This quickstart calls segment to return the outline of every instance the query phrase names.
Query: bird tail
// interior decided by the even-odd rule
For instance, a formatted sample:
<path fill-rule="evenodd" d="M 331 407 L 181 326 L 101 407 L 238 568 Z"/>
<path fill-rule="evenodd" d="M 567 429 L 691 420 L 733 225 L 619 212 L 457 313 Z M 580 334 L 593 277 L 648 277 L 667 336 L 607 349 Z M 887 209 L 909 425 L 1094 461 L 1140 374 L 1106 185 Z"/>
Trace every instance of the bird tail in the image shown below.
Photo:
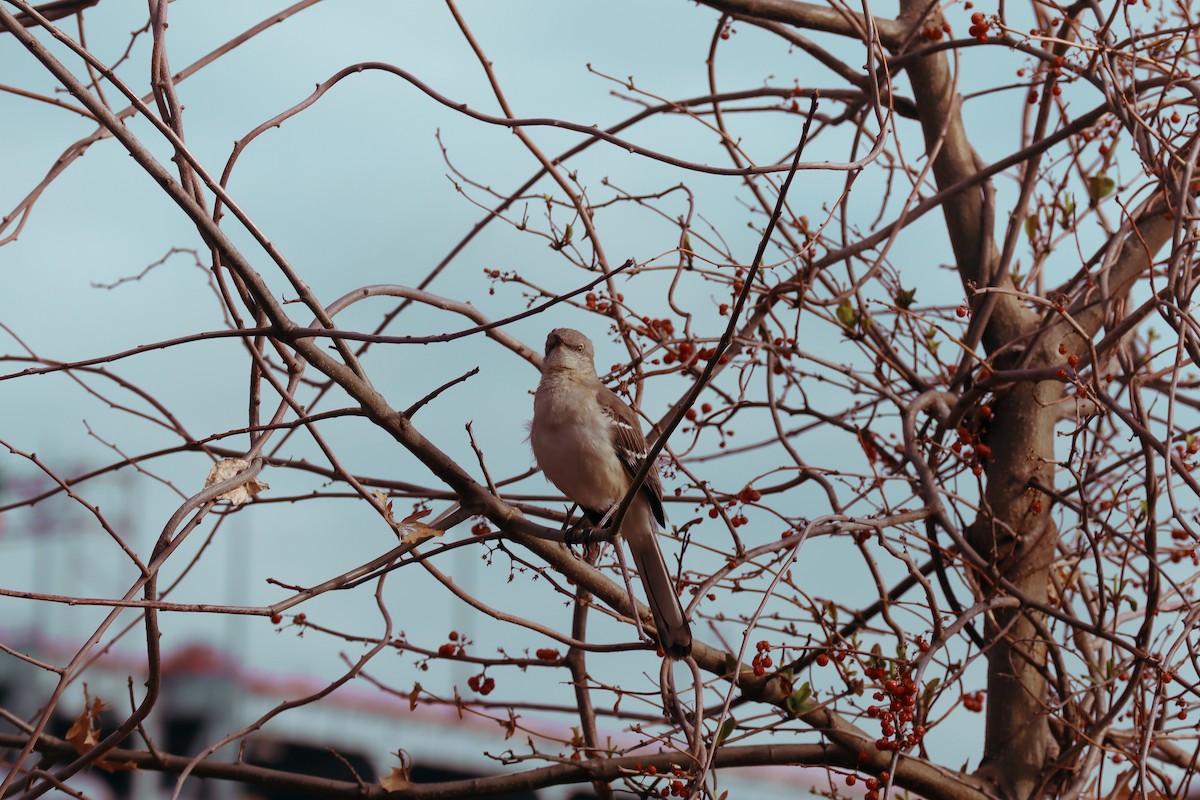
<path fill-rule="evenodd" d="M 692 635 L 672 579 L 659 546 L 648 508 L 641 515 L 636 505 L 630 511 L 628 521 L 621 527 L 643 585 L 652 614 L 660 646 L 667 656 L 677 660 L 685 658 L 690 654 L 692 647 Z"/>

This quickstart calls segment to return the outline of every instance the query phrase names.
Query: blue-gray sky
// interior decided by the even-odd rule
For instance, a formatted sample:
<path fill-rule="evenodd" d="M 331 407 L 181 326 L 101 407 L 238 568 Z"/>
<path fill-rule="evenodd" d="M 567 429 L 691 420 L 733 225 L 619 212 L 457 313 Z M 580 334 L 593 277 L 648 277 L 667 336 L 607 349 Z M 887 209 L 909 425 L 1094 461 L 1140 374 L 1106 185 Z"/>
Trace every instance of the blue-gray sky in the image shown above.
<path fill-rule="evenodd" d="M 536 163 L 510 132 L 463 118 L 394 76 L 369 72 L 348 78 L 310 109 L 252 142 L 235 168 L 229 191 L 324 301 L 373 282 L 416 284 L 483 213 L 456 191 L 439 148 L 438 131 L 454 165 L 473 180 L 506 194 L 533 173 Z M 206 272 L 183 252 L 142 279 L 110 290 L 93 286 L 138 273 L 173 247 L 200 247 L 194 228 L 113 139 L 98 142 L 40 197 L 19 240 L 0 250 L 0 320 L 44 359 L 79 359 L 222 326 Z M 236 138 L 310 94 L 313 87 L 347 64 L 377 60 L 401 66 L 452 99 L 493 114 L 498 109 L 482 72 L 445 6 L 427 3 L 329 1 L 291 18 L 178 86 L 189 148 L 213 174 L 219 174 Z M 621 87 L 587 70 L 633 80 L 643 91 L 672 100 L 708 93 L 704 62 L 717 15 L 692 3 L 463 2 L 461 9 L 488 54 L 516 114 L 608 125 L 637 109 L 612 93 Z M 388 529 L 359 500 L 251 508 L 225 525 L 175 600 L 264 605 L 283 596 L 266 578 L 299 585 L 316 584 L 393 546 Z M 479 476 L 463 425 L 470 420 L 495 476 L 515 475 L 533 464 L 524 436 L 536 370 L 476 336 L 440 347 L 377 346 L 365 360 L 373 381 L 400 408 L 474 365 L 482 372 L 417 417 L 417 426 Z M 0 438 L 69 474 L 115 458 L 105 441 L 132 455 L 177 443 L 168 433 L 88 395 L 63 375 L 0 382 Z M 247 366 L 243 350 L 231 341 L 192 345 L 121 361 L 112 371 L 150 388 L 198 438 L 245 425 Z M 76 509 L 70 532 L 29 535 L 24 515 L 4 524 L 0 578 L 4 586 L 86 595 L 118 594 L 132 575 L 102 534 Z M 572 164 L 594 203 L 612 196 L 602 179 L 633 193 L 657 191 L 684 180 L 696 193 L 699 213 L 719 228 L 743 263 L 750 260 L 758 236 L 747 227 L 747 194 L 738 178 L 691 175 L 602 144 Z M 465 250 L 430 290 L 470 301 L 494 318 L 524 306 L 520 287 L 497 283 L 494 296 L 483 269 L 513 270 L 547 289 L 566 291 L 584 280 L 542 241 L 497 224 Z M 339 646 L 274 628 L 266 619 L 168 615 L 162 621 L 166 648 L 197 639 L 234 647 L 255 668 L 329 676 L 341 669 Z M 64 148 L 95 126 L 75 114 L 0 92 L 0 139 L 7 157 L 0 184 L 0 213 L 6 213 L 34 186 Z M 144 477 L 96 489 L 94 498 L 127 522 L 130 542 L 145 552 L 180 499 L 199 488 L 211 462 L 192 453 L 152 464 L 173 486 Z M 728 90 L 770 85 L 839 86 L 836 76 L 762 32 L 740 24 L 718 59 L 719 87 Z M 482 628 L 441 589 L 411 568 L 391 577 L 387 592 L 397 629 L 435 648 L 451 628 L 466 631 L 485 653 L 509 641 L 500 626 Z M 176 71 L 282 4 L 180 1 L 171 5 L 170 59 Z M 570 611 L 548 606 L 525 573 L 509 583 L 506 559 L 489 566 L 467 549 L 441 563 L 488 603 L 566 629 Z M 962 294 L 931 215 L 899 240 L 890 256 L 929 301 L 955 302 Z M 347 467 L 359 473 L 432 484 L 427 471 L 369 425 L 349 419 L 328 425 Z M 678 229 L 650 215 L 619 210 L 597 216 L 610 260 L 647 260 L 678 246 Z M 702 162 L 726 165 L 715 135 L 684 119 L 665 119 L 628 133 L 639 144 Z M 111 64 L 146 18 L 143 5 L 106 0 L 87 14 L 88 43 L 99 58 Z M 311 620 L 370 636 L 381 630 L 368 596 L 362 591 L 324 596 L 303 607 Z M 46 630 L 67 639 L 87 634 L 100 612 L 0 599 L 0 615 L 14 628 L 37 613 Z M 511 326 L 510 332 L 538 349 L 548 327 L 582 326 L 597 339 L 601 370 L 626 358 L 593 317 L 562 309 Z M 798 566 L 809 593 L 823 597 L 845 588 L 837 542 L 813 541 Z M 755 153 L 783 155 L 798 137 L 801 116 L 772 113 L 739 128 Z M 50 94 L 51 76 L 10 36 L 0 37 L 0 82 Z M 791 205 L 815 221 L 838 200 L 843 174 L 811 172 L 798 177 Z M 437 333 L 466 325 L 452 315 L 421 309 L 405 314 L 391 333 Z M 141 36 L 118 74 L 140 95 L 148 88 L 148 37 Z M 285 299 L 293 296 L 261 250 L 227 218 L 226 227 Z M 268 469 L 262 476 L 276 496 L 321 488 L 321 481 Z M 815 464 L 844 467 L 858 454 L 832 452 L 819 431 L 804 438 Z M 705 477 L 736 489 L 762 470 L 748 457 Z M 373 669 L 403 688 L 414 680 L 411 659 L 383 656 Z M 648 387 L 647 415 L 660 416 L 683 388 L 662 380 Z M 1016 147 L 1017 124 L 977 140 L 985 159 Z M 819 494 L 805 488 L 784 499 L 784 513 L 824 514 Z M 390 301 L 377 299 L 347 313 L 344 325 L 369 329 Z M 541 128 L 530 133 L 548 154 L 577 143 L 578 135 Z M 937 741 L 948 763 L 961 763 L 975 752 L 969 741 Z M 513 673 L 502 678 L 514 691 L 542 691 L 544 676 Z M 705 336 L 719 333 L 716 300 L 699 286 L 689 300 L 710 305 Z M 812 157 L 846 160 L 850 142 L 825 139 Z M 475 670 L 415 677 L 442 692 Z M 661 292 L 664 278 L 647 274 L 623 285 L 631 292 Z M 143 121 L 131 127 L 164 159 L 170 154 Z M 765 540 L 779 535 L 778 525 L 763 515 L 748 530 Z M 284 454 L 320 459 L 312 445 L 297 435 Z M 27 475 L 30 466 L 4 454 L 0 475 Z M 737 429 L 740 442 L 768 436 L 768 423 Z M 840 52 L 855 69 L 863 62 L 861 46 L 845 43 Z M 978 70 L 997 57 L 983 50 L 962 57 Z M 145 404 L 98 380 L 109 394 L 140 409 Z M 913 160 L 921 147 L 910 125 L 904 138 Z M 548 489 L 537 476 L 519 487 L 529 493 Z M 979 128 L 985 112 L 970 111 L 968 123 Z M 653 669 L 652 660 L 633 658 L 634 669 Z M 21 349 L 3 336 L 5 353 Z"/>

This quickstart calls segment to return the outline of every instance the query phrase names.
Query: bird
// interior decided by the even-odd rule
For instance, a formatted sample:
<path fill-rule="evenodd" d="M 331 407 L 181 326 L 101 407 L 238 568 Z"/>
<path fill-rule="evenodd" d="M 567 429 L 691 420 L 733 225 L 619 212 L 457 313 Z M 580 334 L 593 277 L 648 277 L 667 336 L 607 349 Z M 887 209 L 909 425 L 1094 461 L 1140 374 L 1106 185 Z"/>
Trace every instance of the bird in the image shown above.
<path fill-rule="evenodd" d="M 646 458 L 647 446 L 638 418 L 630 406 L 602 383 L 595 370 L 593 342 L 582 333 L 571 328 L 556 328 L 547 335 L 542 375 L 534 397 L 534 414 L 530 429 L 530 442 L 536 461 L 546 477 L 596 525 L 603 524 L 628 491 Z M 655 467 L 651 469 L 622 521 L 619 534 L 628 545 L 652 611 L 658 642 L 664 654 L 674 660 L 686 658 L 692 650 L 692 635 L 671 576 L 657 542 L 656 525 L 665 525 L 661 480 Z"/>

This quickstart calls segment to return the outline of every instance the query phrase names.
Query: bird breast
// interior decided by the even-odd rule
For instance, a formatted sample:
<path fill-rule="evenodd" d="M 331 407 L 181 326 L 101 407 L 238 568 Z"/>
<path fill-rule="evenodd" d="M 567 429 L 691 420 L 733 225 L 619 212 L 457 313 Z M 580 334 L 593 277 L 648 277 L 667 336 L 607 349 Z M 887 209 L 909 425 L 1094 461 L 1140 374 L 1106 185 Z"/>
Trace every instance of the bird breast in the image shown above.
<path fill-rule="evenodd" d="M 628 486 L 628 478 L 613 448 L 609 418 L 602 413 L 595 392 L 576 386 L 563 385 L 572 378 L 547 375 L 539 386 L 534 399 L 534 419 L 530 440 L 535 457 L 547 478 L 571 500 L 589 510 L 602 513 L 622 498 Z"/>

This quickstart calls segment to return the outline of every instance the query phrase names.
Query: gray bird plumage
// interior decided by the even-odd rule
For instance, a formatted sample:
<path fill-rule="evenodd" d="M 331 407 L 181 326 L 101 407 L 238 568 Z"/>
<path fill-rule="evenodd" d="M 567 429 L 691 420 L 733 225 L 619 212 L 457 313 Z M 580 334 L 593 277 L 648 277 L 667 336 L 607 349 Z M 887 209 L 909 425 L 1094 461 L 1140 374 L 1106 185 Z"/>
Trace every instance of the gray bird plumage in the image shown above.
<path fill-rule="evenodd" d="M 561 327 L 548 334 L 542 377 L 536 392 L 530 439 L 536 460 L 548 479 L 597 524 L 625 495 L 646 456 L 647 446 L 636 414 L 623 400 L 601 383 L 595 371 L 593 343 L 582 333 Z M 622 522 L 620 533 L 627 543 L 647 596 L 661 647 L 670 658 L 681 659 L 690 654 L 692 643 L 691 632 L 656 537 L 655 521 L 665 525 L 661 482 L 656 468 L 651 470 Z"/>

